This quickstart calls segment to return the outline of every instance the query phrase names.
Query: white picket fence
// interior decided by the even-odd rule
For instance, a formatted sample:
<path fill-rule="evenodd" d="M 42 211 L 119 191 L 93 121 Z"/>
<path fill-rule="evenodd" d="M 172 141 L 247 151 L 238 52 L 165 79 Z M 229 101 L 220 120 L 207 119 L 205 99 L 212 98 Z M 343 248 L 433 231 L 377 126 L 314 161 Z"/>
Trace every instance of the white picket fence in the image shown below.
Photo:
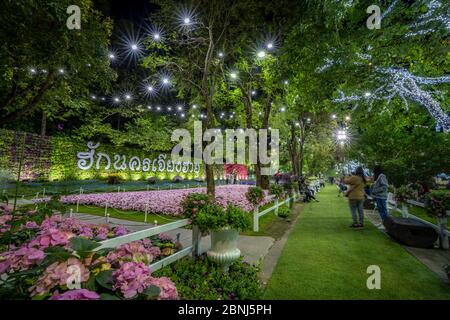
<path fill-rule="evenodd" d="M 94 250 L 96 251 L 107 248 L 114 248 L 127 243 L 143 239 L 162 233 L 184 227 L 191 224 L 188 218 L 174 222 L 153 227 L 103 241 L 99 242 L 101 245 Z M 182 258 L 191 254 L 195 256 L 201 254 L 200 250 L 201 234 L 197 226 L 193 225 L 192 228 L 193 231 L 192 236 L 192 245 L 181 250 L 173 254 L 154 263 L 150 264 L 149 268 L 152 272 L 164 267 Z M 294 193 L 292 198 L 288 198 L 280 202 L 276 199 L 273 206 L 261 212 L 258 212 L 258 206 L 253 213 L 254 231 L 259 232 L 259 218 L 268 213 L 275 210 L 276 215 L 278 212 L 278 208 L 284 204 L 292 200 L 295 200 L 298 196 Z M 271 200 L 275 198 L 272 196 Z"/>
<path fill-rule="evenodd" d="M 278 208 L 286 203 L 289 203 L 290 200 L 295 201 L 299 196 L 294 192 L 292 196 L 292 198 L 288 197 L 284 200 L 280 202 L 278 199 L 276 199 L 274 205 L 260 212 L 259 211 L 260 206 L 256 206 L 253 212 L 253 231 L 255 232 L 259 232 L 259 219 L 263 216 L 275 210 L 275 214 L 278 215 Z"/>
<path fill-rule="evenodd" d="M 190 225 L 190 221 L 188 219 L 184 219 L 174 222 L 142 230 L 125 235 L 106 240 L 100 242 L 100 246 L 95 249 L 95 251 L 106 248 L 114 248 L 121 245 L 153 236 L 161 233 L 166 232 Z M 197 255 L 200 253 L 200 246 L 201 234 L 197 226 L 193 226 L 192 245 L 177 252 L 152 264 L 149 267 L 152 272 L 157 270 L 174 262 L 190 254 Z"/>

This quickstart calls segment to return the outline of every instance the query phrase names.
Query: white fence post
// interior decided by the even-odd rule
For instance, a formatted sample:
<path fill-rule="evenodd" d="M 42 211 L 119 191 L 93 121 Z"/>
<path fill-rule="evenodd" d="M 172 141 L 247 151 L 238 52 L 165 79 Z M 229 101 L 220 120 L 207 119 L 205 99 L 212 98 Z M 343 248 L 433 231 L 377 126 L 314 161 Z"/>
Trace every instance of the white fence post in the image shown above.
<path fill-rule="evenodd" d="M 69 217 L 72 218 L 73 216 L 73 209 L 71 208 L 70 210 Z"/>
<path fill-rule="evenodd" d="M 107 215 L 108 203 L 106 203 L 105 206 L 105 218 Z"/>
<path fill-rule="evenodd" d="M 148 211 L 148 201 L 145 208 L 145 213 L 144 222 L 147 223 Z"/>
<path fill-rule="evenodd" d="M 193 225 L 192 228 L 192 240 L 193 254 L 194 258 L 195 256 L 199 256 L 201 254 L 200 250 L 201 234 L 201 233 L 198 226 L 197 225 Z"/>
<path fill-rule="evenodd" d="M 78 199 L 77 198 L 76 209 L 76 213 L 79 213 L 79 204 L 80 200 Z"/>
<path fill-rule="evenodd" d="M 408 218 L 409 214 L 407 205 L 402 203 L 401 214 L 402 212 L 402 217 L 407 218 Z"/>
<path fill-rule="evenodd" d="M 259 232 L 259 223 L 258 210 L 258 206 L 255 206 L 253 213 L 253 231 L 255 232 Z"/>
<path fill-rule="evenodd" d="M 449 249 L 449 240 L 447 230 L 447 218 L 445 217 L 442 218 L 440 217 L 436 220 L 438 220 L 438 225 L 440 232 L 440 243 L 442 248 L 445 249 Z"/>
<path fill-rule="evenodd" d="M 279 216 L 278 215 L 278 211 L 279 207 L 278 206 L 279 202 L 278 199 L 276 199 L 275 204 L 276 208 L 275 209 L 275 215 Z"/>

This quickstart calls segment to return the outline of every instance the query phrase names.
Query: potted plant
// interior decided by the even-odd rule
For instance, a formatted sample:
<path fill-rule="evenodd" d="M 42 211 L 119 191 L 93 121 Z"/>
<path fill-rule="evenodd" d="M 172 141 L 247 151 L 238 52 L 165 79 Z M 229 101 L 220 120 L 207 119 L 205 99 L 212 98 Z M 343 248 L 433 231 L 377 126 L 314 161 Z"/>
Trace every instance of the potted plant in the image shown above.
<path fill-rule="evenodd" d="M 222 266 L 226 272 L 231 263 L 240 257 L 240 251 L 237 247 L 237 239 L 240 230 L 246 230 L 250 228 L 250 218 L 247 212 L 231 204 L 228 205 L 226 209 L 215 203 L 209 203 L 201 207 L 197 214 L 191 215 L 192 223 L 198 226 L 201 232 L 211 232 L 211 247 L 207 254 L 208 257 Z"/>

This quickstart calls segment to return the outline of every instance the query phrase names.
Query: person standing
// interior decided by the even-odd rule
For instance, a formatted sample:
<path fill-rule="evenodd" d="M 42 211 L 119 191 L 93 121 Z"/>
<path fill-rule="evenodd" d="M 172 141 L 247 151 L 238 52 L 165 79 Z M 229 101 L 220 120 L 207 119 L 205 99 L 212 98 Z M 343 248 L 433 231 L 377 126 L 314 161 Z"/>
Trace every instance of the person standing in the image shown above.
<path fill-rule="evenodd" d="M 352 225 L 349 226 L 352 228 L 360 228 L 364 227 L 364 213 L 363 209 L 364 197 L 364 189 L 366 182 L 364 171 L 362 167 L 357 167 L 355 172 L 351 177 L 344 178 L 344 182 L 350 186 L 346 194 L 349 200 L 349 206 L 351 213 L 353 221 Z"/>
<path fill-rule="evenodd" d="M 376 206 L 382 220 L 384 220 L 388 215 L 387 203 L 388 191 L 388 182 L 387 178 L 383 172 L 382 167 L 378 165 L 376 165 L 373 170 L 374 176 L 374 183 L 371 192 L 371 196 L 376 200 Z"/>

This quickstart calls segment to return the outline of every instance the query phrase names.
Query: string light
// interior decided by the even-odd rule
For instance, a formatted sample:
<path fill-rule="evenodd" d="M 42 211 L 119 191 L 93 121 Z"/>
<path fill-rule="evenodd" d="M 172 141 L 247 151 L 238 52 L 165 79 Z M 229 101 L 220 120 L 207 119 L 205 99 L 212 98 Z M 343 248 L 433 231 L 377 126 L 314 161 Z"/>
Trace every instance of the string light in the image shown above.
<path fill-rule="evenodd" d="M 257 57 L 261 59 L 265 57 L 266 56 L 266 52 L 262 50 L 260 51 L 258 51 L 257 56 Z"/>
<path fill-rule="evenodd" d="M 339 90 L 340 97 L 332 101 L 339 103 L 345 102 L 365 100 L 366 102 L 370 103 L 376 100 L 385 100 L 389 101 L 397 95 L 401 98 L 406 108 L 408 108 L 408 99 L 418 103 L 425 107 L 445 132 L 450 132 L 450 118 L 442 109 L 438 101 L 436 101 L 428 91 L 423 90 L 420 86 L 450 83 L 450 76 L 432 77 L 428 77 L 416 76 L 412 74 L 407 70 L 402 68 L 382 67 L 376 67 L 375 70 L 379 74 L 379 79 L 382 84 L 369 96 L 364 95 L 364 97 L 356 95 L 345 96 L 343 92 Z"/>
<path fill-rule="evenodd" d="M 62 68 L 61 67 L 58 71 L 60 74 L 64 74 L 65 72 L 66 71 Z"/>

